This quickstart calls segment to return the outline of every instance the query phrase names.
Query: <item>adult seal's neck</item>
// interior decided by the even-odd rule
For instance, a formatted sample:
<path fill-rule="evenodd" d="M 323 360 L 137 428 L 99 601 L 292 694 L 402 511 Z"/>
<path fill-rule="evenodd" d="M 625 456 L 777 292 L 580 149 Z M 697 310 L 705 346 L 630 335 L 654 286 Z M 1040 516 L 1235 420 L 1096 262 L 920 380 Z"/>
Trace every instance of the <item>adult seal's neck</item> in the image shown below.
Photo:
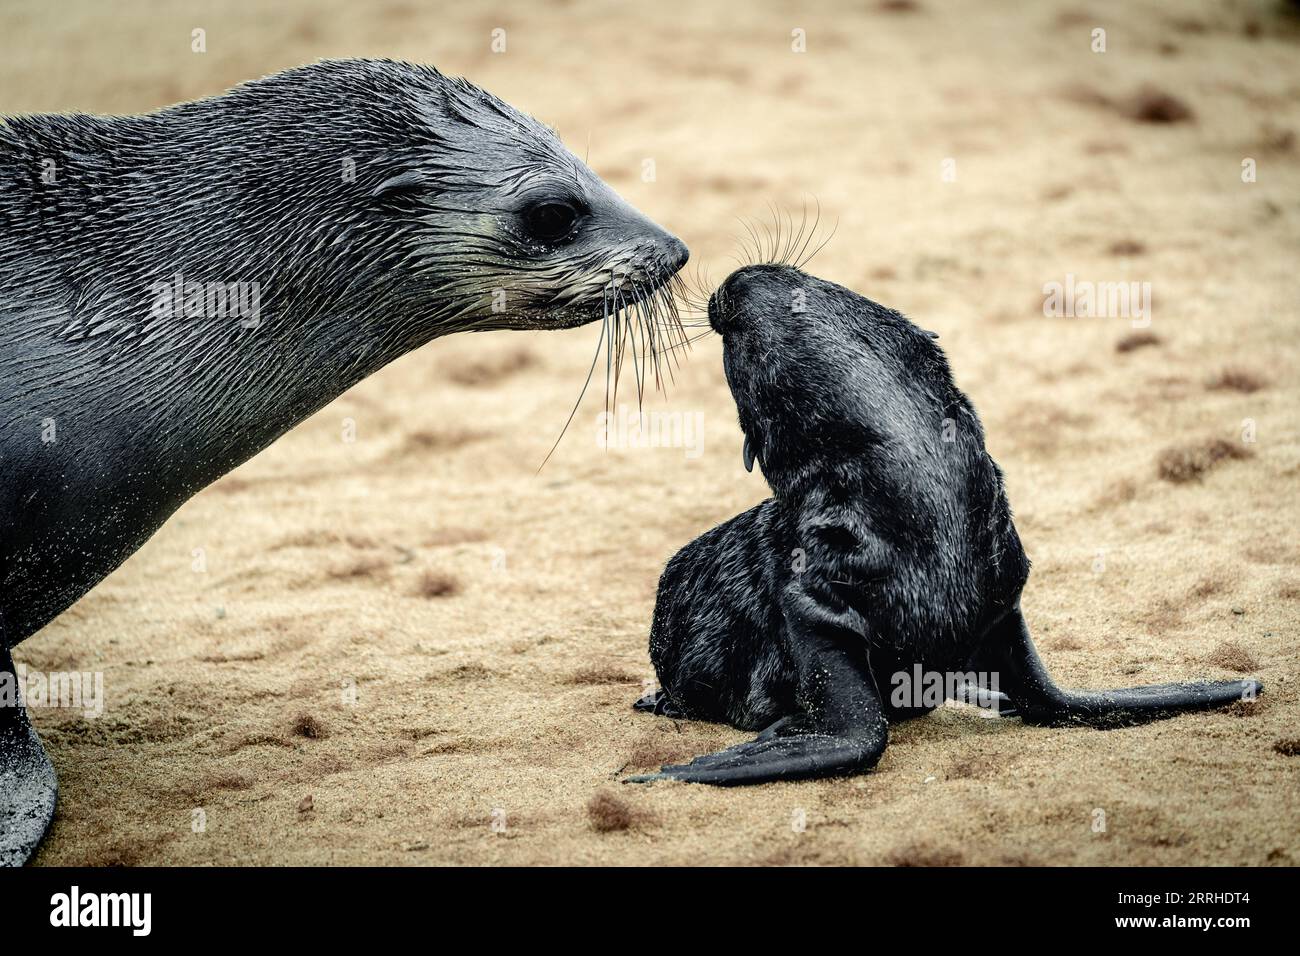
<path fill-rule="evenodd" d="M 172 444 L 181 447 L 194 478 L 205 485 L 251 456 L 354 385 L 402 355 L 450 329 L 430 317 L 412 314 L 397 283 L 386 293 L 373 278 L 364 292 L 348 285 L 356 277 L 341 268 L 333 275 L 316 275 L 315 265 L 301 265 L 293 255 L 266 252 L 272 267 L 250 272 L 227 267 L 231 280 L 199 280 L 184 272 L 151 284 L 152 300 L 147 321 L 157 342 L 185 371 L 165 382 L 137 360 L 118 354 L 110 369 L 117 395 L 127 390 L 150 408 L 155 434 L 165 442 L 156 461 L 171 461 Z M 221 275 L 229 260 L 215 259 L 207 274 Z"/>
<path fill-rule="evenodd" d="M 25 259 L 43 266 L 10 286 L 24 290 L 27 314 L 40 309 L 45 321 L 16 331 L 40 337 L 41 356 L 16 374 L 44 392 L 43 415 L 52 407 L 82 427 L 110 427 L 129 402 L 138 445 L 157 453 L 139 459 L 164 472 L 184 462 L 186 492 L 202 486 L 249 457 L 366 376 L 440 334 L 465 328 L 400 260 L 410 248 L 397 240 L 402 221 L 369 212 L 368 196 L 393 163 L 372 144 L 343 141 L 325 123 L 307 140 L 300 124 L 284 127 L 275 139 L 249 127 L 247 103 L 236 111 L 226 98 L 190 104 L 150 116 L 119 119 L 77 118 L 82 138 L 94 141 L 95 153 L 69 146 L 59 117 L 24 125 L 22 151 L 52 157 L 52 175 L 23 183 L 44 218 Z M 111 231 L 86 218 L 87 206 L 113 218 Z"/>

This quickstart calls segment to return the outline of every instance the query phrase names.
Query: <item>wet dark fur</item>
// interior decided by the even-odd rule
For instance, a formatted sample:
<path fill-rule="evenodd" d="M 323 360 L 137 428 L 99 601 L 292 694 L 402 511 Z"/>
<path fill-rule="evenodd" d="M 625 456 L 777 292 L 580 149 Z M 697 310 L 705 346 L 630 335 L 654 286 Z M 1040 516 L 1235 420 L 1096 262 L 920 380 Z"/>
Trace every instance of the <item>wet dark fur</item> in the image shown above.
<path fill-rule="evenodd" d="M 710 302 L 710 322 L 724 337 L 724 365 L 748 445 L 776 496 L 691 541 L 669 562 L 661 578 L 649 650 L 664 690 L 639 703 L 639 709 L 724 722 L 746 729 L 768 728 L 758 740 L 650 776 L 723 784 L 857 772 L 871 767 L 885 748 L 887 722 L 924 713 L 932 706 L 890 702 L 894 675 L 921 670 L 949 674 L 996 673 L 1004 693 L 993 697 L 1030 722 L 1114 726 L 1228 702 L 1260 691 L 1256 681 L 1181 685 L 1074 694 L 1056 688 L 1038 662 L 1018 607 L 1030 566 L 1012 520 L 1001 471 L 984 449 L 984 433 L 972 404 L 953 382 L 947 360 L 934 337 L 899 314 L 840 287 L 785 266 L 750 266 L 733 273 Z"/>

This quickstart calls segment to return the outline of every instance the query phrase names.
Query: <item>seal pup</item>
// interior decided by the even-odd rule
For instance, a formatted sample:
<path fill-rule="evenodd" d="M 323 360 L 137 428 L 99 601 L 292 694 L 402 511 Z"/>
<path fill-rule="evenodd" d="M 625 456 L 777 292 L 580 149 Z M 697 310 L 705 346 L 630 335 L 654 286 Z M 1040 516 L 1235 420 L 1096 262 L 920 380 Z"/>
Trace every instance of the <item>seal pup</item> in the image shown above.
<path fill-rule="evenodd" d="M 479 88 L 429 67 L 383 60 L 343 60 L 300 67 L 240 86 L 226 94 L 137 116 L 30 115 L 0 121 L 0 696 L 16 682 L 9 649 L 51 621 L 140 547 L 179 505 L 371 373 L 435 337 L 461 331 L 564 328 L 630 312 L 655 317 L 666 282 L 687 259 L 686 246 L 625 203 L 544 126 Z M 19 704 L 0 708 L 0 861 L 22 862 L 38 842 L 54 806 L 54 773 Z"/>
<path fill-rule="evenodd" d="M 663 689 L 638 701 L 637 709 L 763 730 L 755 740 L 627 781 L 678 780 L 727 786 L 858 773 L 873 768 L 885 749 L 890 722 L 926 713 L 936 705 L 908 688 L 915 674 L 950 674 L 958 698 L 968 698 L 976 674 L 995 674 L 998 687 L 983 685 L 977 695 L 1034 724 L 1115 727 L 1252 698 L 1263 689 L 1258 680 L 1179 684 L 1096 691 L 1058 689 L 1036 654 L 1019 604 L 1030 566 L 1013 523 L 1001 471 L 985 450 L 982 426 L 970 401 L 956 386 L 936 338 L 888 308 L 789 266 L 755 265 L 733 272 L 708 301 L 709 323 L 723 337 L 725 371 L 743 429 L 745 467 L 758 461 L 775 496 L 703 534 L 670 559 L 660 581 L 648 647 Z"/>

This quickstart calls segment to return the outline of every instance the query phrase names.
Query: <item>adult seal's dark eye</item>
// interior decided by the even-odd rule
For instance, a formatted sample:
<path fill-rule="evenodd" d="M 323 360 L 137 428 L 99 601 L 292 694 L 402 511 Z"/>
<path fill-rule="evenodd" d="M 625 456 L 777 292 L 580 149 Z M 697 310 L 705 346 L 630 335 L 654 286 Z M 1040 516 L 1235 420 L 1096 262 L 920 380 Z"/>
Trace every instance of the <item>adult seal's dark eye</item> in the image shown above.
<path fill-rule="evenodd" d="M 572 232 L 579 216 L 579 211 L 568 202 L 543 202 L 532 207 L 525 213 L 525 221 L 528 229 L 534 237 L 549 242 L 554 242 L 567 238 Z"/>

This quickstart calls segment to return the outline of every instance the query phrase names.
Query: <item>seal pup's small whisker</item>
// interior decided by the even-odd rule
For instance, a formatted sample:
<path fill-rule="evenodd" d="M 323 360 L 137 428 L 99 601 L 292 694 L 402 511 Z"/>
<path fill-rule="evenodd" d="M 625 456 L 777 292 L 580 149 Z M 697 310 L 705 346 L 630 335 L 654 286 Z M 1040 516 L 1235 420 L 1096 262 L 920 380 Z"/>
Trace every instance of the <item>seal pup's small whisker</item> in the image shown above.
<path fill-rule="evenodd" d="M 785 215 L 785 230 L 784 239 L 781 244 L 778 253 L 777 264 L 782 265 L 788 265 L 790 247 L 794 238 L 794 232 L 793 217 L 787 207 L 781 206 L 780 211 Z"/>
<path fill-rule="evenodd" d="M 680 272 L 674 278 L 674 288 L 676 297 L 692 312 L 697 313 L 702 317 L 707 317 L 708 301 L 712 284 L 703 270 L 707 267 L 696 264 L 691 279 L 684 278 Z"/>
<path fill-rule="evenodd" d="M 742 236 L 737 233 L 734 237 L 736 245 L 740 247 L 741 254 L 747 255 L 747 247 Z M 743 217 L 736 216 L 736 221 L 742 228 L 747 230 L 747 226 Z M 733 254 L 733 260 L 737 257 Z M 741 261 L 737 259 L 736 261 Z"/>
<path fill-rule="evenodd" d="M 741 240 L 744 257 L 739 263 L 740 267 L 749 264 L 755 264 L 763 260 L 762 244 L 755 226 L 748 218 L 740 218 L 739 220 L 753 243 L 753 249 L 751 250 L 748 242 Z"/>
<path fill-rule="evenodd" d="M 702 339 L 707 338 L 715 334 L 711 328 L 709 330 L 690 336 L 683 342 L 682 346 L 674 346 L 674 348 L 679 348 L 684 347 L 689 349 L 693 343 Z"/>
<path fill-rule="evenodd" d="M 761 227 L 763 235 L 765 240 L 765 244 L 762 249 L 762 261 L 767 262 L 771 262 L 775 259 L 776 251 L 776 240 L 773 227 L 769 225 L 765 218 L 757 221 Z"/>
<path fill-rule="evenodd" d="M 807 196 L 803 200 L 799 225 L 795 225 L 792 211 L 771 200 L 766 207 L 771 220 L 737 217 L 746 234 L 734 236 L 737 248 L 729 257 L 740 268 L 750 265 L 790 266 L 801 269 L 809 263 L 833 237 L 838 226 L 838 218 L 830 234 L 819 240 L 818 235 L 822 227 L 823 213 L 819 198 L 814 196 L 814 210 L 810 225 Z M 706 312 L 708 295 L 707 290 L 698 294 L 703 302 L 694 300 L 692 293 L 679 292 L 679 296 L 693 310 Z"/>
<path fill-rule="evenodd" d="M 802 199 L 801 210 L 801 221 L 796 233 L 793 228 L 792 215 L 790 215 L 792 236 L 786 251 L 785 260 L 788 265 L 794 261 L 796 251 L 803 240 L 808 223 L 807 196 Z"/>
<path fill-rule="evenodd" d="M 752 220 L 751 226 L 754 243 L 752 257 L 747 261 L 750 263 L 759 263 L 764 262 L 768 258 L 764 248 L 765 236 L 769 234 L 758 220 Z"/>
<path fill-rule="evenodd" d="M 821 211 L 819 198 L 814 196 L 814 200 L 816 204 L 815 215 L 812 225 L 794 257 L 796 266 L 802 268 L 803 257 L 809 245 L 816 233 L 820 223 Z M 804 221 L 807 222 L 807 197 L 804 201 Z"/>
<path fill-rule="evenodd" d="M 769 262 L 772 258 L 771 248 L 772 244 L 772 230 L 765 216 L 757 216 L 754 220 L 756 228 L 761 238 L 759 249 L 759 262 Z"/>
<path fill-rule="evenodd" d="M 779 207 L 775 201 L 769 201 L 768 208 L 772 216 L 773 224 L 769 233 L 769 237 L 772 241 L 771 253 L 769 258 L 774 262 L 779 262 L 779 256 L 782 231 L 782 226 Z"/>
<path fill-rule="evenodd" d="M 802 269 L 833 239 L 838 229 L 839 219 L 837 218 L 834 225 L 832 226 L 830 234 L 823 240 L 804 258 L 796 264 L 796 267 Z"/>
<path fill-rule="evenodd" d="M 784 240 L 779 243 L 778 253 L 774 260 L 776 265 L 790 265 L 793 245 L 797 240 L 793 223 L 793 214 L 788 208 L 775 203 L 777 210 L 785 214 L 785 227 Z M 780 233 L 778 229 L 778 239 L 780 239 Z"/>
<path fill-rule="evenodd" d="M 792 247 L 797 240 L 794 229 L 792 212 L 787 208 L 784 210 L 786 218 L 786 240 L 781 250 L 780 264 L 789 264 Z"/>
<path fill-rule="evenodd" d="M 761 229 L 764 241 L 760 248 L 760 263 L 772 263 L 775 258 L 776 248 L 773 229 L 764 218 L 755 220 Z"/>

